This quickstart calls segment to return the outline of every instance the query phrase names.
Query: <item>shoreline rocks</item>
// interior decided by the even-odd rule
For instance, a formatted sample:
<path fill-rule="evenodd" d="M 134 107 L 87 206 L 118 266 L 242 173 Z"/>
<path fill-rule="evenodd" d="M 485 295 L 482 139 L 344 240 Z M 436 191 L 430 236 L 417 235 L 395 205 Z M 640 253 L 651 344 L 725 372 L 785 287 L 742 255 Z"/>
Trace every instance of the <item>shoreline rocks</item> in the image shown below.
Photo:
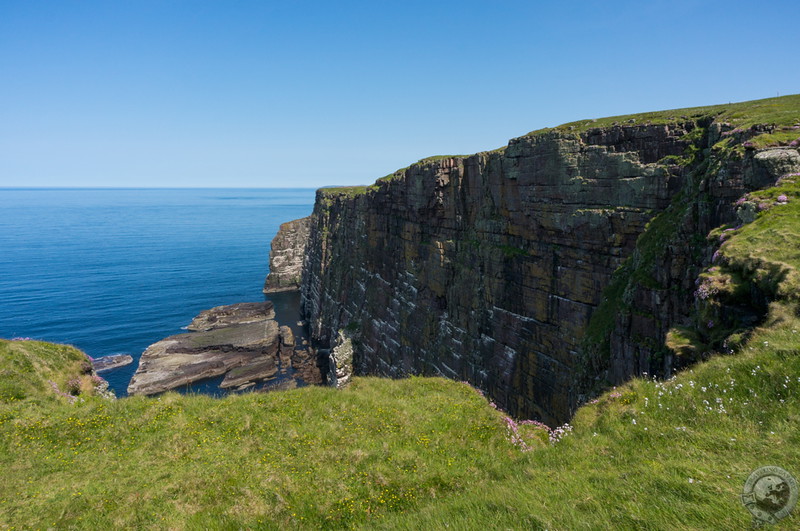
<path fill-rule="evenodd" d="M 149 346 L 142 355 L 139 365 L 128 387 L 128 394 L 153 395 L 213 377 L 225 376 L 219 386 L 223 390 L 241 390 L 253 388 L 259 383 L 273 381 L 264 390 L 294 388 L 301 384 L 320 384 L 323 380 L 315 353 L 302 347 L 295 351 L 297 341 L 291 328 L 277 324 L 273 302 L 241 303 L 217 307 L 200 312 L 186 329 L 190 332 L 170 336 Z"/>
<path fill-rule="evenodd" d="M 149 346 L 142 355 L 139 365 L 128 387 L 128 394 L 156 394 L 208 378 L 226 375 L 220 388 L 242 387 L 252 383 L 274 377 L 281 368 L 279 358 L 282 342 L 282 335 L 278 323 L 273 319 L 275 314 L 272 302 L 245 303 L 216 307 L 200 313 L 188 327 L 191 332 L 170 336 Z"/>
<path fill-rule="evenodd" d="M 125 354 L 119 354 L 117 355 L 110 355 L 97 358 L 91 359 L 91 363 L 94 371 L 98 373 L 107 371 L 128 365 L 134 362 L 132 356 Z"/>

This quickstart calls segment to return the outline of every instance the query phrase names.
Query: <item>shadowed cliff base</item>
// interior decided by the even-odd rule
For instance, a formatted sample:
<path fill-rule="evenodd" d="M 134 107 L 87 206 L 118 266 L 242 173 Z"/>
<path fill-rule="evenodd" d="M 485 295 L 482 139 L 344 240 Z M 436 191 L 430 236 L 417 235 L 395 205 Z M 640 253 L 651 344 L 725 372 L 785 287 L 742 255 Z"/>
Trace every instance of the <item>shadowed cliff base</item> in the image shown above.
<path fill-rule="evenodd" d="M 557 425 L 570 418 L 577 407 L 600 390 L 643 374 L 667 377 L 677 368 L 703 356 L 678 355 L 666 340 L 672 329 L 696 327 L 696 283 L 720 242 L 706 238 L 713 229 L 740 222 L 737 201 L 746 194 L 775 184 L 781 177 L 800 171 L 800 95 L 758 101 L 576 122 L 512 139 L 506 148 L 469 156 L 427 158 L 365 187 L 323 189 L 318 191 L 303 268 L 302 291 L 304 310 L 314 341 L 323 347 L 335 347 L 339 330 L 349 328 L 359 337 L 353 344 L 354 373 L 400 377 L 412 374 L 435 375 L 472 382 L 512 414 Z M 766 308 L 756 292 L 736 325 L 747 329 L 762 319 Z M 715 341 L 703 346 L 709 352 L 717 347 Z"/>

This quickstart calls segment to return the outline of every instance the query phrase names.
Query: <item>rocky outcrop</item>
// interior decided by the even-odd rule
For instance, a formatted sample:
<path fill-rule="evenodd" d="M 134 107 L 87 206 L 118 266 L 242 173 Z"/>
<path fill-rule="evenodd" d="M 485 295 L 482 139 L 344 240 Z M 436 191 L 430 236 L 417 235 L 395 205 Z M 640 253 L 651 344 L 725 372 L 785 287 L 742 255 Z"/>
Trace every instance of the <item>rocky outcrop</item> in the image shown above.
<path fill-rule="evenodd" d="M 274 319 L 275 315 L 273 303 L 269 302 L 263 302 L 261 303 L 240 303 L 224 306 L 219 306 L 202 312 L 196 316 L 190 324 L 186 328 L 191 331 L 207 331 L 233 325 L 239 325 L 264 321 Z"/>
<path fill-rule="evenodd" d="M 348 330 L 340 330 L 337 339 L 335 346 L 331 349 L 329 356 L 329 385 L 340 389 L 348 386 L 352 377 L 353 369 L 353 343 L 354 339 Z"/>
<path fill-rule="evenodd" d="M 440 375 L 472 382 L 512 414 L 556 424 L 564 422 L 591 389 L 645 372 L 667 374 L 673 363 L 662 347 L 668 327 L 688 318 L 697 273 L 711 258 L 713 245 L 704 238 L 710 229 L 734 220 L 734 200 L 750 189 L 771 183 L 793 164 L 796 149 L 780 155 L 753 148 L 721 150 L 720 138 L 743 134 L 709 116 L 693 116 L 659 124 L 628 124 L 572 132 L 569 128 L 546 131 L 511 140 L 505 149 L 468 156 L 423 160 L 368 187 L 319 190 L 315 204 L 302 279 L 303 308 L 316 344 L 325 349 L 337 346 L 340 329 L 356 330 L 359 340 L 351 343 L 354 373 L 398 377 L 411 374 Z"/>
<path fill-rule="evenodd" d="M 120 354 L 118 355 L 112 355 L 91 359 L 91 363 L 95 372 L 103 372 L 111 370 L 131 364 L 133 360 L 132 356 L 124 354 Z"/>
<path fill-rule="evenodd" d="M 139 366 L 128 387 L 128 393 L 150 395 L 181 387 L 205 379 L 225 375 L 219 388 L 241 390 L 260 385 L 263 390 L 294 388 L 301 385 L 322 383 L 323 377 L 317 364 L 315 352 L 297 345 L 291 327 L 278 325 L 272 301 L 259 303 L 241 303 L 217 307 L 201 312 L 187 328 L 193 332 L 170 336 L 148 347 L 142 355 Z"/>
<path fill-rule="evenodd" d="M 265 281 L 264 292 L 268 293 L 300 289 L 301 274 L 306 245 L 309 234 L 311 217 L 307 217 L 281 224 L 277 234 L 272 241 L 270 255 L 269 273 Z"/>
<path fill-rule="evenodd" d="M 275 357 L 280 347 L 280 333 L 278 323 L 273 320 L 274 312 L 272 302 L 239 304 L 219 307 L 203 312 L 192 321 L 192 329 L 200 331 L 170 336 L 148 347 L 142 355 L 137 370 L 128 387 L 128 394 L 154 394 L 186 385 L 204 379 L 229 373 L 221 387 L 241 386 L 246 383 L 269 378 L 277 373 Z"/>

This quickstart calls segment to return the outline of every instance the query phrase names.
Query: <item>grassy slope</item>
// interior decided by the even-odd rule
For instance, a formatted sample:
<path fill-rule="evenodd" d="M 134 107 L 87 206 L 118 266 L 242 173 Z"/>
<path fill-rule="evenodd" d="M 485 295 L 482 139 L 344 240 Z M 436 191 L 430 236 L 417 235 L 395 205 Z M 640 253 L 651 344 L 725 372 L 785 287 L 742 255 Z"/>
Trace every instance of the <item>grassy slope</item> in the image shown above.
<path fill-rule="evenodd" d="M 615 125 L 644 124 L 665 124 L 714 115 L 717 121 L 729 123 L 737 128 L 747 128 L 753 125 L 772 124 L 779 126 L 792 126 L 797 124 L 800 105 L 800 94 L 780 97 L 719 105 L 650 112 L 588 120 L 581 120 L 557 126 L 555 130 L 580 132 L 599 127 L 609 127 Z M 543 129 L 528 134 L 536 134 L 550 129 Z M 794 137 L 800 136 L 799 132 Z"/>
<path fill-rule="evenodd" d="M 0 462 L 6 477 L 0 485 L 0 527 L 167 528 L 316 527 L 457 528 L 599 529 L 616 528 L 676 529 L 746 528 L 751 518 L 737 498 L 749 473 L 758 466 L 775 463 L 800 476 L 800 356 L 797 351 L 800 320 L 784 313 L 755 333 L 740 354 L 715 358 L 665 383 L 637 380 L 582 408 L 574 420 L 574 432 L 555 445 L 540 444 L 541 432 L 531 432 L 532 452 L 522 452 L 509 441 L 502 414 L 466 385 L 438 379 L 356 379 L 353 388 L 342 393 L 322 387 L 218 399 L 168 394 L 159 399 L 135 398 L 110 402 L 93 396 L 72 405 L 46 394 L 0 404 Z M 44 356 L 44 343 L 16 343 L 11 348 L 36 350 Z M 795 513 L 778 528 L 796 529 L 800 521 Z M 5 358 L 10 344 L 2 341 L 0 353 Z"/>

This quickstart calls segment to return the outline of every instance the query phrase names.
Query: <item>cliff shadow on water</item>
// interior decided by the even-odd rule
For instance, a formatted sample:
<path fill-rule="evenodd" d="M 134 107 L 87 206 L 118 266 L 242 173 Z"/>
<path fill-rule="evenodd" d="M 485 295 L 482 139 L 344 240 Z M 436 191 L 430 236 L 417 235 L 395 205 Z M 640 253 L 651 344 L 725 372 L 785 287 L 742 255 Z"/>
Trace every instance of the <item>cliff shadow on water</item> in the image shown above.
<path fill-rule="evenodd" d="M 791 96 L 754 102 L 582 121 L 513 138 L 505 148 L 473 155 L 426 158 L 368 186 L 321 189 L 317 194 L 302 270 L 302 307 L 314 343 L 323 348 L 350 341 L 354 373 L 400 377 L 411 374 L 438 375 L 471 382 L 513 415 L 559 424 L 569 419 L 578 406 L 603 389 L 643 374 L 668 377 L 673 371 L 722 348 L 728 335 L 742 333 L 762 320 L 770 297 L 754 286 L 751 296 L 737 299 L 733 310 L 720 301 L 717 318 L 701 322 L 709 310 L 698 303 L 698 286 L 721 241 L 718 232 L 752 222 L 746 194 L 774 186 L 780 179 L 800 171 L 800 96 Z"/>

